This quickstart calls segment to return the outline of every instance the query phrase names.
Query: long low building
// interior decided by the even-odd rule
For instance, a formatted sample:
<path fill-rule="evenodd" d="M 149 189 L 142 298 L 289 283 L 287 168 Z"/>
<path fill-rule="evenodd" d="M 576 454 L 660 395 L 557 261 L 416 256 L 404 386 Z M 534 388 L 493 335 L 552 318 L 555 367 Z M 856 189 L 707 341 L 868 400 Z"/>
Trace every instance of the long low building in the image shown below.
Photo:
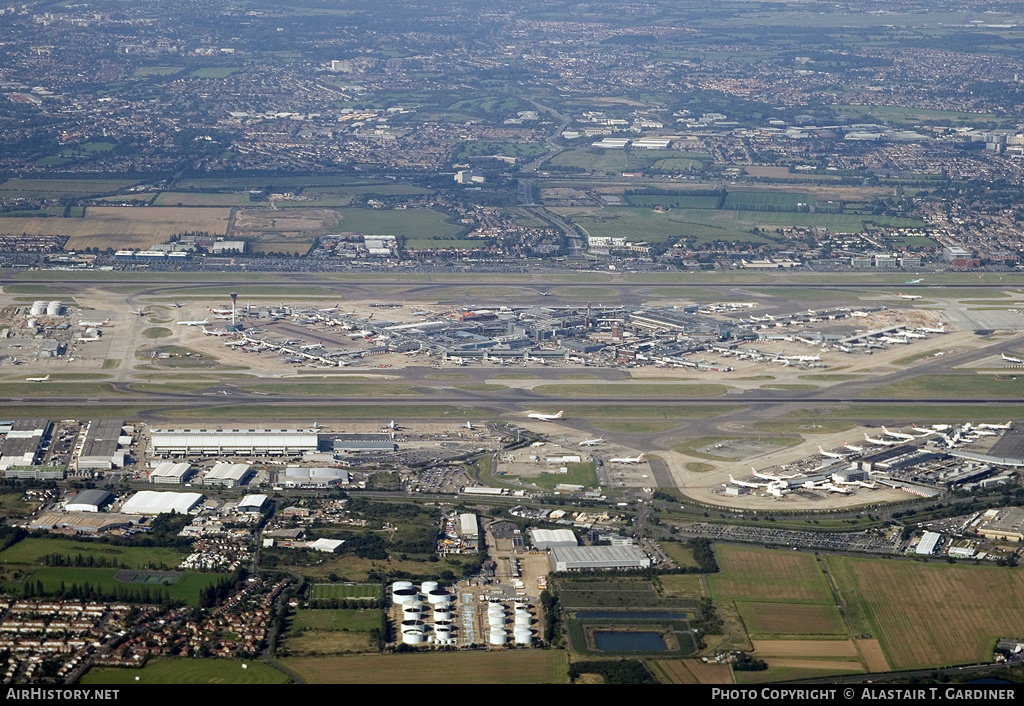
<path fill-rule="evenodd" d="M 188 455 L 258 454 L 263 455 L 289 455 L 318 450 L 319 436 L 316 432 L 294 429 L 252 429 L 157 429 L 152 432 L 152 449 L 155 454 L 167 456 Z"/>
<path fill-rule="evenodd" d="M 603 570 L 649 568 L 652 561 L 644 552 L 634 545 L 626 546 L 580 546 L 576 547 L 562 546 L 553 547 L 550 551 L 549 559 L 552 570 L 558 572 L 578 570 Z"/>
<path fill-rule="evenodd" d="M 203 479 L 201 483 L 205 486 L 235 487 L 247 484 L 256 473 L 249 464 L 235 464 L 219 462 L 214 465 L 207 475 Z"/>
<path fill-rule="evenodd" d="M 128 515 L 154 515 L 172 512 L 183 514 L 190 513 L 195 509 L 205 500 L 204 496 L 198 493 L 180 493 L 172 492 L 140 491 L 121 506 L 121 513 Z"/>
<path fill-rule="evenodd" d="M 123 420 L 99 420 L 90 423 L 79 455 L 76 464 L 78 470 L 109 470 L 123 465 L 124 453 L 118 454 L 118 449 L 123 427 Z"/>

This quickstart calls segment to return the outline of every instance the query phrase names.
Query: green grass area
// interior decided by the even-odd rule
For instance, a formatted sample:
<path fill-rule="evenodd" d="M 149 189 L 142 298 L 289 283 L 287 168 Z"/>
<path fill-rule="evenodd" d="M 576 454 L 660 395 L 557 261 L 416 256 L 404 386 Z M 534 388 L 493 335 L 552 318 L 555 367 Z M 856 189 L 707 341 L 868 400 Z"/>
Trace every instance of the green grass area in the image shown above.
<path fill-rule="evenodd" d="M 120 359 L 104 359 L 101 368 L 105 370 L 116 369 L 121 363 Z"/>
<path fill-rule="evenodd" d="M 170 329 L 162 327 L 151 327 L 142 331 L 142 335 L 144 338 L 153 339 L 168 337 L 174 334 Z"/>
<path fill-rule="evenodd" d="M 371 584 L 331 584 L 317 583 L 310 586 L 308 598 L 312 600 L 347 599 L 375 599 L 380 597 L 381 590 L 379 585 Z"/>
<path fill-rule="evenodd" d="M 41 581 L 45 595 L 56 595 L 62 585 L 70 588 L 72 584 L 83 585 L 88 584 L 108 593 L 113 593 L 120 587 L 135 588 L 139 584 L 126 584 L 115 580 L 116 569 L 101 569 L 58 567 L 45 567 L 34 570 L 28 575 L 15 580 L 7 580 L 2 584 L 5 594 L 16 596 L 22 595 L 24 581 L 34 584 Z M 182 601 L 189 605 L 198 606 L 200 593 L 205 588 L 227 578 L 229 574 L 199 573 L 184 572 L 173 585 L 167 586 L 167 591 L 172 601 Z"/>
<path fill-rule="evenodd" d="M 761 549 L 757 547 L 718 544 L 715 551 L 723 572 L 707 576 L 707 584 L 714 600 L 742 600 L 760 596 L 770 596 L 774 603 L 834 604 L 833 594 L 824 575 L 813 554 L 805 552 L 798 552 Z"/>
<path fill-rule="evenodd" d="M 142 66 L 135 69 L 132 74 L 132 78 L 139 78 L 155 76 L 166 76 L 175 74 L 185 70 L 185 67 L 175 66 Z"/>
<path fill-rule="evenodd" d="M 60 396 L 70 399 L 101 396 L 117 394 L 117 392 L 110 383 L 94 382 L 60 382 Z M 35 383 L 5 382 L 3 386 L 4 394 L 16 397 L 37 397 L 46 395 L 45 390 L 41 392 L 41 385 Z"/>
<path fill-rule="evenodd" d="M 661 205 L 686 209 L 716 209 L 720 200 L 719 196 L 698 196 L 682 194 L 664 195 L 630 194 L 625 198 L 630 205 L 637 206 L 652 207 L 656 205 Z"/>
<path fill-rule="evenodd" d="M 810 384 L 788 383 L 772 383 L 758 386 L 763 389 L 795 390 L 811 390 L 818 389 L 817 385 Z"/>
<path fill-rule="evenodd" d="M 697 462 L 691 462 L 686 464 L 686 469 L 690 471 L 699 473 L 703 472 L 707 472 L 715 469 L 714 465 L 705 463 Z"/>
<path fill-rule="evenodd" d="M 249 193 L 232 193 L 166 192 L 161 192 L 154 202 L 154 206 L 193 206 L 198 207 L 209 206 L 213 207 L 222 206 L 235 206 L 239 207 L 252 205 Z"/>
<path fill-rule="evenodd" d="M 225 78 L 239 71 L 239 67 L 205 67 L 191 71 L 188 75 L 189 77 L 209 79 L 216 79 Z"/>
<path fill-rule="evenodd" d="M 737 191 L 729 190 L 726 196 L 724 207 L 727 210 L 749 210 L 776 209 L 782 211 L 794 211 L 802 207 L 816 206 L 817 198 L 812 194 L 776 191 Z"/>
<path fill-rule="evenodd" d="M 674 422 L 660 422 L 626 421 L 619 422 L 609 421 L 603 421 L 596 425 L 600 429 L 613 432 L 626 433 L 644 433 L 661 432 L 676 428 L 678 424 Z"/>
<path fill-rule="evenodd" d="M 0 198 L 55 198 L 68 197 L 72 198 L 111 193 L 136 184 L 137 180 L 109 179 L 29 179 L 11 178 L 0 184 Z"/>
<path fill-rule="evenodd" d="M 816 421 L 800 422 L 772 421 L 761 421 L 755 423 L 753 427 L 761 431 L 772 433 L 782 433 L 823 434 L 844 431 L 854 428 L 856 425 L 852 423 L 831 421 L 815 422 Z"/>
<path fill-rule="evenodd" d="M 464 410 L 460 407 L 440 405 L 364 405 L 360 404 L 276 405 L 264 404 L 214 406 L 195 409 L 181 409 L 165 410 L 161 416 L 170 419 L 214 419 L 222 421 L 251 421 L 268 419 L 308 422 L 312 420 L 376 419 L 385 420 L 396 418 L 435 418 L 446 414 L 463 416 Z"/>
<path fill-rule="evenodd" d="M 611 173 L 617 176 L 621 171 L 633 171 L 646 169 L 661 157 L 649 151 L 596 148 L 579 148 L 566 151 L 553 157 L 549 163 L 553 166 L 560 166 L 577 167 L 590 172 Z"/>
<path fill-rule="evenodd" d="M 966 400 L 984 398 L 996 398 L 1019 399 L 1024 396 L 1024 373 L 1019 375 L 1015 374 L 986 375 L 949 373 L 940 375 L 923 375 L 862 393 L 862 397 L 899 397 L 911 399 L 919 399 L 952 397 Z"/>
<path fill-rule="evenodd" d="M 66 290 L 61 289 L 50 285 L 34 284 L 8 284 L 3 287 L 3 291 L 8 294 L 43 295 L 66 295 Z"/>
<path fill-rule="evenodd" d="M 290 682 L 290 677 L 257 659 L 245 660 L 168 658 L 150 661 L 142 668 L 117 668 L 95 667 L 89 670 L 79 682 L 84 685 L 153 684 L 209 684 L 232 685 L 259 684 L 284 684 Z"/>
<path fill-rule="evenodd" d="M 468 231 L 467 227 L 452 222 L 447 216 L 431 209 L 415 208 L 403 210 L 385 210 L 350 208 L 335 209 L 341 217 L 340 223 L 331 229 L 331 233 L 344 233 L 349 232 L 380 235 L 394 235 L 416 242 L 449 241 L 469 242 L 476 246 L 482 245 L 475 241 L 459 241 L 460 237 Z"/>
<path fill-rule="evenodd" d="M 692 549 L 687 545 L 674 542 L 661 542 L 660 545 L 667 555 L 680 567 L 694 567 L 698 565 L 693 556 Z"/>
<path fill-rule="evenodd" d="M 507 385 L 480 383 L 472 383 L 468 384 L 457 384 L 452 387 L 459 389 L 474 392 L 482 392 L 486 393 L 491 392 L 497 392 L 509 389 Z"/>
<path fill-rule="evenodd" d="M 574 398 L 597 397 L 635 397 L 658 398 L 694 398 L 715 397 L 725 395 L 731 388 L 725 385 L 715 384 L 696 384 L 690 385 L 668 384 L 630 383 L 628 384 L 596 384 L 590 385 L 574 384 L 557 384 L 539 385 L 532 389 L 538 394 Z"/>
<path fill-rule="evenodd" d="M 570 463 L 566 464 L 568 472 L 564 474 L 560 473 L 543 473 L 532 481 L 535 485 L 552 491 L 558 484 L 580 485 L 586 488 L 595 488 L 599 485 L 597 480 L 595 462 L 583 462 L 581 463 Z"/>
<path fill-rule="evenodd" d="M 79 541 L 62 538 L 37 538 L 29 537 L 0 552 L 0 564 L 42 564 L 45 556 L 52 554 L 66 555 L 73 558 L 79 555 L 107 561 L 114 561 L 128 568 L 137 569 L 174 570 L 186 555 L 174 549 L 162 547 L 125 547 L 94 542 Z"/>
<path fill-rule="evenodd" d="M 417 396 L 425 394 L 410 386 L 396 383 L 361 382 L 332 382 L 317 381 L 306 383 L 247 384 L 238 386 L 242 389 L 284 395 L 332 396 L 343 397 L 367 397 L 388 395 L 401 396 Z"/>
<path fill-rule="evenodd" d="M 290 619 L 289 630 L 310 630 L 368 632 L 374 628 L 379 628 L 381 624 L 381 612 L 376 609 L 299 609 L 294 612 Z"/>
<path fill-rule="evenodd" d="M 568 653 L 563 650 L 516 649 L 495 651 L 434 652 L 406 655 L 350 655 L 334 657 L 292 658 L 281 659 L 281 663 L 298 674 L 309 684 L 380 684 L 384 674 L 388 684 L 463 684 L 477 686 L 491 684 L 568 684 Z"/>

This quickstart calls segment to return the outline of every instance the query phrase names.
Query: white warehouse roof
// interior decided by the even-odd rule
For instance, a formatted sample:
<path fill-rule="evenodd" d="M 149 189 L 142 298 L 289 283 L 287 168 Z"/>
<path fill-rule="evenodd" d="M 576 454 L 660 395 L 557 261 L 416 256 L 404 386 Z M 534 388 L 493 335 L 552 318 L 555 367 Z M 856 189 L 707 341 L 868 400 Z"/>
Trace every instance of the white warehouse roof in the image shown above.
<path fill-rule="evenodd" d="M 121 507 L 122 514 L 152 515 L 171 512 L 187 514 L 204 500 L 204 496 L 198 493 L 179 493 L 173 492 L 139 491 Z"/>
<path fill-rule="evenodd" d="M 530 532 L 534 546 L 538 549 L 543 550 L 549 549 L 556 546 L 569 546 L 573 547 L 578 546 L 578 541 L 574 533 L 568 529 L 531 529 Z"/>

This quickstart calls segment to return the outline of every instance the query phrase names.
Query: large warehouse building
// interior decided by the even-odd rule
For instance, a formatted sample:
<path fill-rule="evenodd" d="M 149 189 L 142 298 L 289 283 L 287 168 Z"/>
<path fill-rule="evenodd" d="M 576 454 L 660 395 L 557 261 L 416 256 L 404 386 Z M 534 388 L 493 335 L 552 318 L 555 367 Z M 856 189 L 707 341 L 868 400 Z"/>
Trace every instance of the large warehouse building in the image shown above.
<path fill-rule="evenodd" d="M 626 546 L 588 546 L 572 547 L 558 546 L 551 549 L 549 559 L 552 570 L 560 572 L 578 570 L 623 569 L 647 568 L 651 567 L 651 559 L 645 555 L 643 551 L 632 545 Z"/>
<path fill-rule="evenodd" d="M 205 499 L 203 495 L 195 493 L 158 492 L 156 491 L 139 491 L 121 507 L 121 513 L 129 515 L 154 515 L 163 513 L 176 512 L 180 514 L 187 514 L 198 508 Z"/>
<path fill-rule="evenodd" d="M 52 432 L 53 424 L 48 420 L 20 420 L 15 422 L 3 443 L 0 455 L 0 470 L 5 470 L 12 466 L 30 466 L 35 464 L 39 461 L 42 448 Z"/>
<path fill-rule="evenodd" d="M 289 455 L 318 450 L 319 434 L 307 430 L 287 429 L 158 429 L 152 431 L 152 447 L 155 454 L 165 456 L 242 454 L 257 455 Z"/>
<path fill-rule="evenodd" d="M 118 453 L 119 440 L 122 434 L 123 424 L 122 420 L 98 420 L 90 423 L 83 444 L 82 449 L 75 464 L 78 470 L 109 470 L 113 468 L 123 466 L 124 460 L 124 452 Z"/>
<path fill-rule="evenodd" d="M 202 481 L 203 486 L 235 487 L 247 484 L 255 474 L 255 470 L 248 464 L 216 463 Z"/>

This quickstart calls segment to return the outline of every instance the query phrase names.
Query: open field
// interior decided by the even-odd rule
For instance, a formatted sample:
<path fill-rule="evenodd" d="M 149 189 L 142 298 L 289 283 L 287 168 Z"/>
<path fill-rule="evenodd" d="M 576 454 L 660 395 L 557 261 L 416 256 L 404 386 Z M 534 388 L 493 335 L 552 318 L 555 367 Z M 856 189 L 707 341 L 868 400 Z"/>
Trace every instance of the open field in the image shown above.
<path fill-rule="evenodd" d="M 716 554 L 722 569 L 721 573 L 707 576 L 707 581 L 712 597 L 717 600 L 748 600 L 753 597 L 770 596 L 776 603 L 803 603 L 832 604 L 834 600 L 825 578 L 813 555 L 808 553 L 776 551 L 752 547 L 718 544 L 716 548 Z"/>
<path fill-rule="evenodd" d="M 378 585 L 371 584 L 355 585 L 333 584 L 321 584 L 310 585 L 309 600 L 319 600 L 336 598 L 341 599 L 357 598 L 362 599 L 375 599 L 380 597 L 381 590 Z"/>
<path fill-rule="evenodd" d="M 737 601 L 737 607 L 749 633 L 765 635 L 815 635 L 846 634 L 847 629 L 837 606 L 833 605 L 818 605 L 741 602 Z"/>
<path fill-rule="evenodd" d="M 826 562 L 848 606 L 848 613 L 855 630 L 877 636 L 888 660 L 894 669 L 908 669 L 989 661 L 997 638 L 1008 635 L 1024 634 L 1024 569 L 939 563 L 901 562 L 829 556 Z"/>
<path fill-rule="evenodd" d="M 137 569 L 172 569 L 178 566 L 185 555 L 174 549 L 162 547 L 125 547 L 94 542 L 86 542 L 60 538 L 35 538 L 29 537 L 0 552 L 0 564 L 41 564 L 46 556 L 52 554 L 68 555 L 73 559 L 78 555 L 109 561 L 115 561 L 126 568 Z"/>
<path fill-rule="evenodd" d="M 654 673 L 666 683 L 679 684 L 732 684 L 732 674 L 729 665 L 723 664 L 706 663 L 693 659 L 687 660 L 652 660 L 647 663 Z"/>
<path fill-rule="evenodd" d="M 252 684 L 284 684 L 290 681 L 287 676 L 259 660 L 191 659 L 162 659 L 148 663 L 142 669 L 92 668 L 79 683 L 87 685 L 112 684 L 219 684 L 229 685 Z"/>
<path fill-rule="evenodd" d="M 23 580 L 33 583 L 41 582 L 45 595 L 55 595 L 63 585 L 69 589 L 73 583 L 82 586 L 87 583 L 106 593 L 113 593 L 120 587 L 130 588 L 136 585 L 123 583 L 114 579 L 117 569 L 70 568 L 66 567 L 44 567 L 32 571 L 31 575 L 15 581 L 4 581 L 3 590 L 10 595 L 21 595 Z M 198 605 L 200 591 L 208 586 L 227 578 L 229 574 L 199 573 L 183 572 L 174 584 L 166 587 L 166 591 L 172 601 L 180 600 L 191 606 Z M 162 590 L 162 586 L 154 586 L 158 590 Z"/>
<path fill-rule="evenodd" d="M 374 609 L 297 609 L 290 620 L 289 629 L 296 630 L 345 631 L 366 632 L 381 625 L 381 611 Z"/>
<path fill-rule="evenodd" d="M 192 208 L 186 207 L 146 208 L 111 206 L 92 206 L 87 208 L 84 218 L 12 218 L 4 221 L 5 230 L 33 235 L 69 235 L 66 250 L 79 250 L 89 247 L 122 249 L 131 248 L 144 249 L 168 240 L 172 235 L 189 231 L 204 231 L 221 236 L 227 232 L 229 208 Z"/>
<path fill-rule="evenodd" d="M 330 658 L 290 658 L 281 660 L 282 664 L 302 676 L 310 684 L 379 684 L 384 673 L 389 684 L 560 684 L 568 682 L 568 654 L 560 650 L 506 650 L 498 652 L 459 652 L 404 655 L 365 655 Z"/>
<path fill-rule="evenodd" d="M 864 397 L 905 397 L 911 399 L 919 399 L 932 397 L 983 396 L 993 398 L 1020 399 L 1024 394 L 1024 376 L 1010 371 L 1005 374 L 993 375 L 961 374 L 923 375 L 891 385 L 876 388 L 865 393 Z"/>
<path fill-rule="evenodd" d="M 457 239 L 466 232 L 466 228 L 452 223 L 442 214 L 429 209 L 383 210 L 352 208 L 340 208 L 336 210 L 342 220 L 329 231 L 333 233 L 345 233 L 350 232 L 377 235 L 393 235 L 420 241 L 429 241 L 433 239 L 444 241 Z"/>
<path fill-rule="evenodd" d="M 83 197 L 95 194 L 111 193 L 136 184 L 136 180 L 104 179 L 27 179 L 11 178 L 0 184 L 0 198 L 40 198 Z"/>
<path fill-rule="evenodd" d="M 827 658 L 857 658 L 857 650 L 855 645 L 850 639 L 833 640 L 763 640 L 754 639 L 753 643 L 756 654 L 761 657 L 776 657 L 791 658 L 798 657 L 822 659 Z"/>

